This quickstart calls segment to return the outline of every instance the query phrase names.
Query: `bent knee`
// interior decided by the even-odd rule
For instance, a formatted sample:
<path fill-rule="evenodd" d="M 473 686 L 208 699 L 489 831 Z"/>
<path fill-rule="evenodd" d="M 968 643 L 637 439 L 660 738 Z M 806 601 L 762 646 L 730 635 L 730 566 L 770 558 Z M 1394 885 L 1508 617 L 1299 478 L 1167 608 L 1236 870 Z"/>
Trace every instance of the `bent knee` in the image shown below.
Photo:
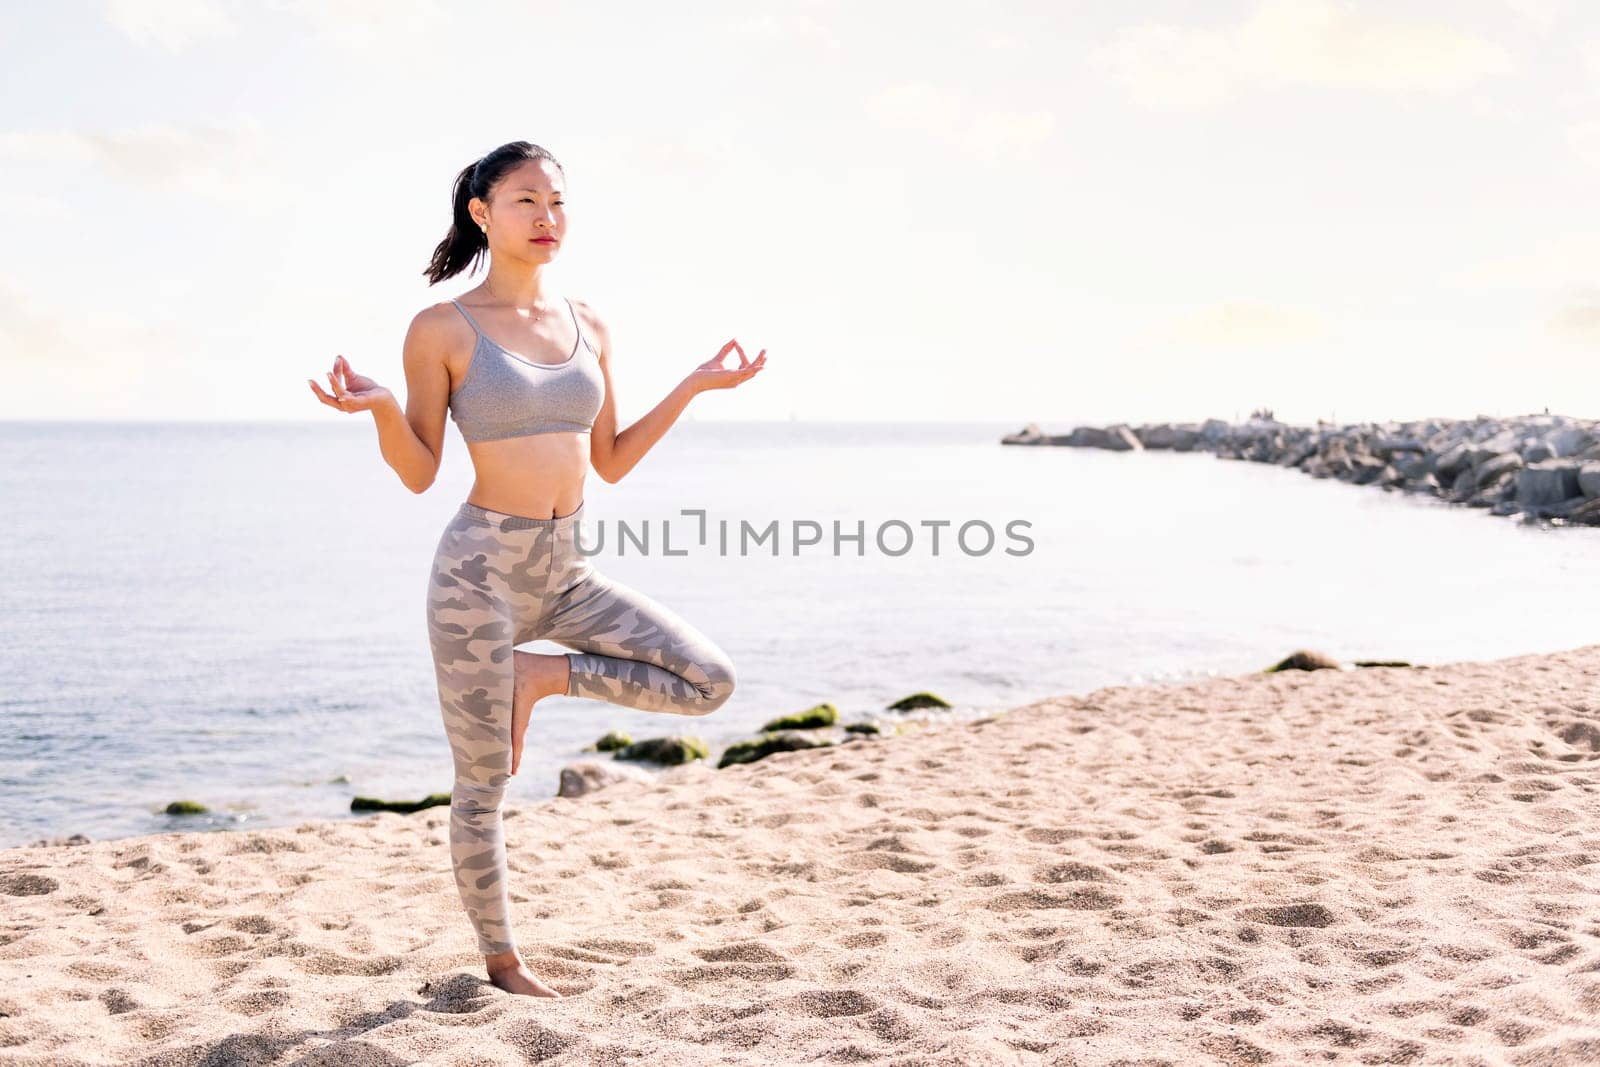
<path fill-rule="evenodd" d="M 698 687 L 702 695 L 701 700 L 697 702 L 696 711 L 700 714 L 707 714 L 722 706 L 732 695 L 736 686 L 736 676 L 733 662 L 725 655 L 720 655 L 704 665 L 707 681 Z"/>

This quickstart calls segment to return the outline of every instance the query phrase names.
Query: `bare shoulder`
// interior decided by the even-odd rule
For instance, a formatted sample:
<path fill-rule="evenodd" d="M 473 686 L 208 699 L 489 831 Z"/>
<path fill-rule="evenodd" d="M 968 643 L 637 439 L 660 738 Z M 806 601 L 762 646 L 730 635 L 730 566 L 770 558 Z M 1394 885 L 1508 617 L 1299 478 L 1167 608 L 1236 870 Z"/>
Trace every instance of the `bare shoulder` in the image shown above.
<path fill-rule="evenodd" d="M 607 324 L 589 303 L 572 297 L 572 302 L 586 331 L 592 336 L 602 358 L 608 358 L 612 351 L 611 340 Z"/>
<path fill-rule="evenodd" d="M 447 351 L 469 344 L 475 339 L 475 333 L 460 313 L 448 299 L 423 308 L 415 315 L 409 327 L 408 335 L 429 348 Z"/>

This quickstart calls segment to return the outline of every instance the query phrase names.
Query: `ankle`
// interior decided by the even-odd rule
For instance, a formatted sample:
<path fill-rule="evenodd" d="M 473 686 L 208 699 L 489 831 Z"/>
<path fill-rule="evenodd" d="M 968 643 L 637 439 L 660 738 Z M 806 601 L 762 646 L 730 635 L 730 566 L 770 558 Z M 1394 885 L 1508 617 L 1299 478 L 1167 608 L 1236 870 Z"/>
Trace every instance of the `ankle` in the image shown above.
<path fill-rule="evenodd" d="M 485 956 L 485 967 L 491 974 L 510 970 L 514 970 L 523 966 L 523 962 L 515 949 L 509 952 Z"/>

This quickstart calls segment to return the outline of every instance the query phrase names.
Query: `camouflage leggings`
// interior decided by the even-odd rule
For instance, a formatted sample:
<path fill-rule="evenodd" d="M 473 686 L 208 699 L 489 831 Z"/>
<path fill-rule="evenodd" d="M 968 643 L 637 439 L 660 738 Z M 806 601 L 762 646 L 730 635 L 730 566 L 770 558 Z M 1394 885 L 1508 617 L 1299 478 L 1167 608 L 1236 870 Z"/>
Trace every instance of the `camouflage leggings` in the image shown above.
<path fill-rule="evenodd" d="M 500 808 L 510 774 L 514 645 L 544 639 L 571 647 L 568 696 L 593 698 L 641 710 L 699 716 L 721 707 L 734 689 L 734 667 L 725 652 L 686 621 L 648 597 L 601 575 L 577 549 L 575 540 L 584 505 L 567 516 L 537 519 L 510 515 L 463 503 L 438 542 L 428 584 L 427 621 L 444 726 L 455 759 L 449 844 L 458 889 L 484 955 L 510 951 L 514 946 L 508 917 L 507 872 Z"/>

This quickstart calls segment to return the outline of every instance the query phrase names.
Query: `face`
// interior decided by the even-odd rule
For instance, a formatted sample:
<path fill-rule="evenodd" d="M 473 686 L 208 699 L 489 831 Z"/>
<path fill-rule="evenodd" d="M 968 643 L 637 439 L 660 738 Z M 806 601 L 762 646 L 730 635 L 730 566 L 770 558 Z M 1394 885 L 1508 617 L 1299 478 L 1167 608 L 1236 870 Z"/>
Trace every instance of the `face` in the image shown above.
<path fill-rule="evenodd" d="M 468 206 L 479 224 L 488 226 L 488 241 L 493 252 L 524 258 L 545 259 L 552 257 L 565 238 L 566 224 L 564 180 L 559 169 L 547 160 L 531 160 L 507 172 L 490 191 L 489 202 L 474 197 Z"/>

